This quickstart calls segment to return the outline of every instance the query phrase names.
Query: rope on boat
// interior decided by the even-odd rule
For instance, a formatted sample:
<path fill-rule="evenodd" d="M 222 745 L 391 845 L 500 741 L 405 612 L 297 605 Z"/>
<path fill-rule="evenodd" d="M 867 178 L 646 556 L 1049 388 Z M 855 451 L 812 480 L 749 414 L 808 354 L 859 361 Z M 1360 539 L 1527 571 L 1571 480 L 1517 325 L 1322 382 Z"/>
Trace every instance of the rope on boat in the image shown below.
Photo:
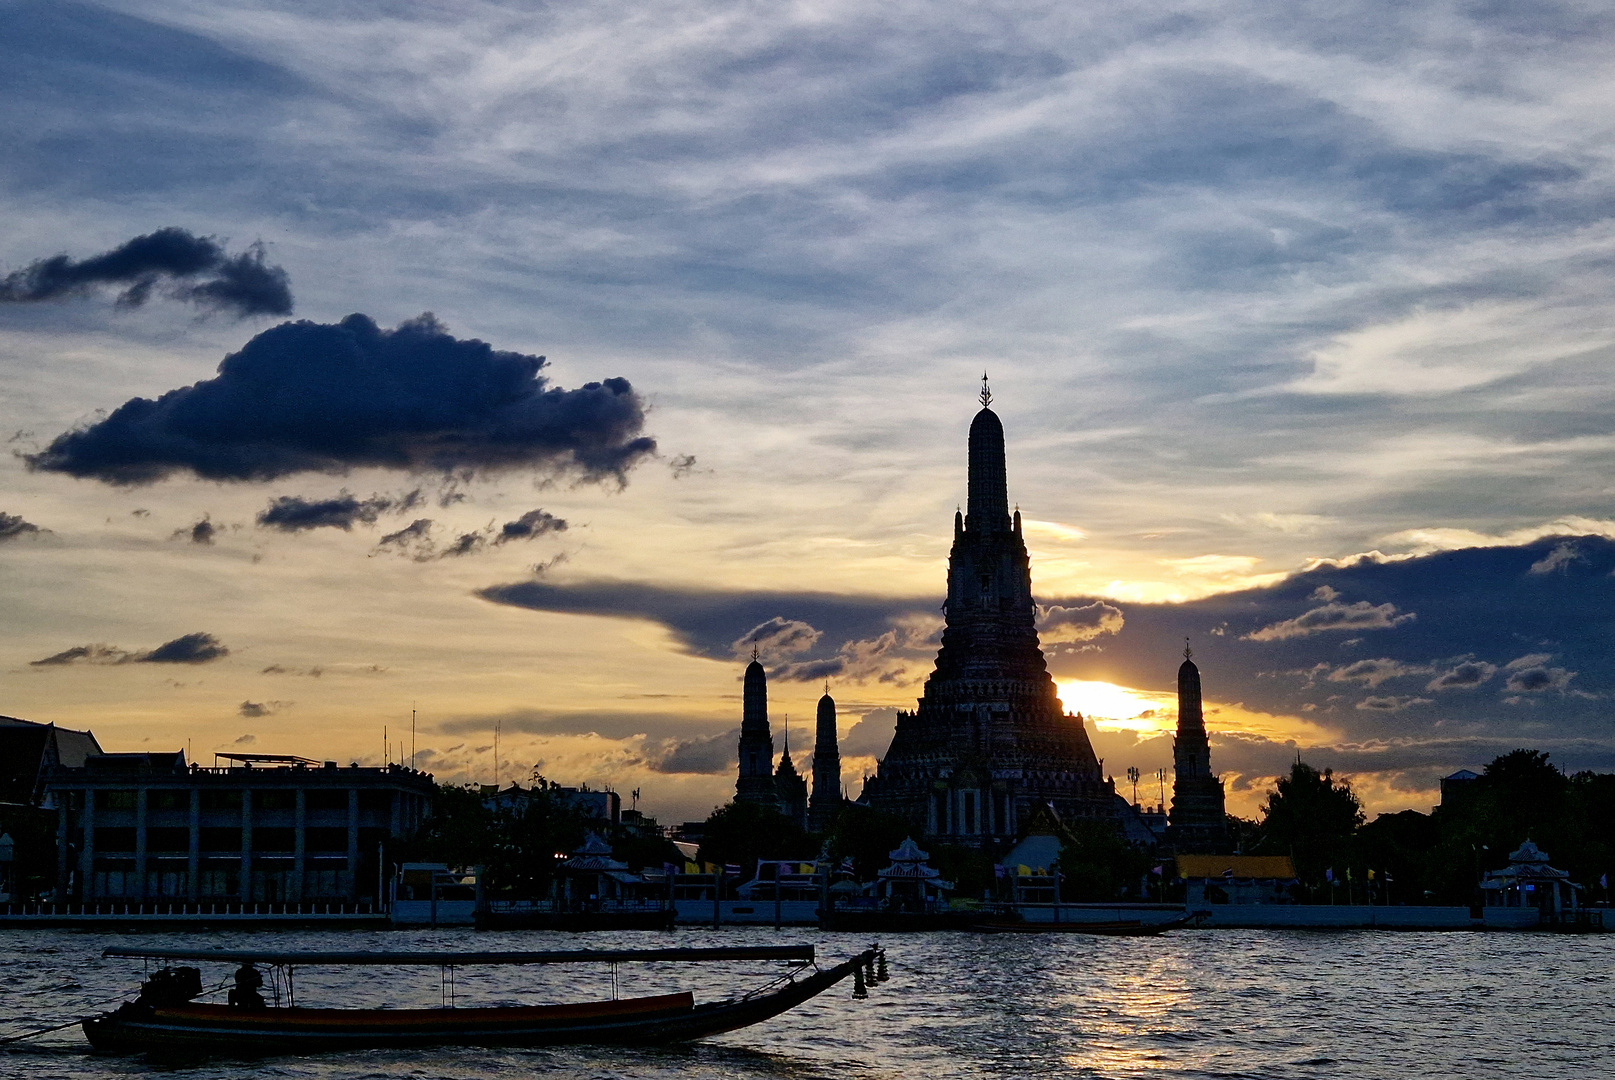
<path fill-rule="evenodd" d="M 5 1045 L 15 1043 L 41 1035 L 65 1029 L 81 1023 L 83 1019 L 73 1019 L 60 1024 L 19 1035 L 12 1036 L 0 1039 L 0 1045 Z"/>

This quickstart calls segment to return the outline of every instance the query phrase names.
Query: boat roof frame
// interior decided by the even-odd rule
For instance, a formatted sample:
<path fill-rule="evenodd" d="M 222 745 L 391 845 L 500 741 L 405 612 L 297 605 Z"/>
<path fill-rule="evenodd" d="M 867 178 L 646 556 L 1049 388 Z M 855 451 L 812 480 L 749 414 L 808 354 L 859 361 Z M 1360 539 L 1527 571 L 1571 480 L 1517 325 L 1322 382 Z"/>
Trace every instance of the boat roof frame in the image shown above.
<path fill-rule="evenodd" d="M 400 952 L 283 951 L 272 949 L 218 949 L 214 950 L 110 947 L 103 950 L 102 957 L 232 963 L 258 963 L 289 966 L 451 966 L 556 964 L 573 963 L 683 963 L 740 960 L 778 960 L 811 963 L 816 958 L 814 945 L 800 945 L 608 950 L 600 949 L 534 952 L 503 952 L 481 951 L 453 952 Z"/>

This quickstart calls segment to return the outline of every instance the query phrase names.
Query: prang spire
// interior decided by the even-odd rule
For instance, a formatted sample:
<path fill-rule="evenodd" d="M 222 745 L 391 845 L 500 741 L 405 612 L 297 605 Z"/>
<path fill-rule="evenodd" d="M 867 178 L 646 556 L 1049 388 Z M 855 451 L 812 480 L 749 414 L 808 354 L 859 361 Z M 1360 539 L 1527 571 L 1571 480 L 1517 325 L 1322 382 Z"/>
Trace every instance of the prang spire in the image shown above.
<path fill-rule="evenodd" d="M 972 532 L 1004 532 L 1010 530 L 1003 428 L 998 416 L 988 407 L 992 397 L 984 372 L 981 395 L 982 407 L 972 422 L 969 435 L 968 494 L 965 530 Z"/>

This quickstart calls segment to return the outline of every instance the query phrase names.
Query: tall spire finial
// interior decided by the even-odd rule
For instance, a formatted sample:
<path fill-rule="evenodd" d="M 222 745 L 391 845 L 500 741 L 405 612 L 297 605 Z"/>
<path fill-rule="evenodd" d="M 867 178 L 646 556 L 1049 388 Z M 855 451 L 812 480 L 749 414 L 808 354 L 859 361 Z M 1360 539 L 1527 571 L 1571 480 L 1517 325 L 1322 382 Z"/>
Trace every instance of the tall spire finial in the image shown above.
<path fill-rule="evenodd" d="M 982 378 L 982 385 L 979 396 L 982 407 L 985 408 L 990 406 L 992 400 L 992 396 L 988 382 L 988 376 L 985 369 Z"/>
<path fill-rule="evenodd" d="M 754 637 L 753 647 L 751 657 L 752 661 L 755 662 L 759 659 L 758 639 Z"/>
<path fill-rule="evenodd" d="M 1185 648 L 1183 654 L 1186 660 L 1192 658 L 1192 649 L 1190 646 L 1190 640 L 1186 635 L 1185 640 Z"/>

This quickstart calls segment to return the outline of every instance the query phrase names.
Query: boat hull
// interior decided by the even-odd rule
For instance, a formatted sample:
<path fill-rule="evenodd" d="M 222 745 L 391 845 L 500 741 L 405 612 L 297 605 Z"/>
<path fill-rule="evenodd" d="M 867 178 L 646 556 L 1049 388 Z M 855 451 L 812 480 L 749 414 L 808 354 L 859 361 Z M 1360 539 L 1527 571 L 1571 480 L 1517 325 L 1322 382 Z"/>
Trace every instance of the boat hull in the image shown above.
<path fill-rule="evenodd" d="M 515 1007 L 372 1010 L 276 1008 L 253 1010 L 190 1003 L 156 1008 L 133 1005 L 82 1022 L 84 1033 L 96 1050 L 109 1053 L 253 1056 L 320 1053 L 336 1050 L 445 1045 L 544 1046 L 570 1044 L 637 1045 L 687 1041 L 748 1026 L 776 1016 L 840 982 L 868 959 L 862 957 L 796 980 L 773 992 L 696 1006 L 690 993 L 586 1004 Z"/>

